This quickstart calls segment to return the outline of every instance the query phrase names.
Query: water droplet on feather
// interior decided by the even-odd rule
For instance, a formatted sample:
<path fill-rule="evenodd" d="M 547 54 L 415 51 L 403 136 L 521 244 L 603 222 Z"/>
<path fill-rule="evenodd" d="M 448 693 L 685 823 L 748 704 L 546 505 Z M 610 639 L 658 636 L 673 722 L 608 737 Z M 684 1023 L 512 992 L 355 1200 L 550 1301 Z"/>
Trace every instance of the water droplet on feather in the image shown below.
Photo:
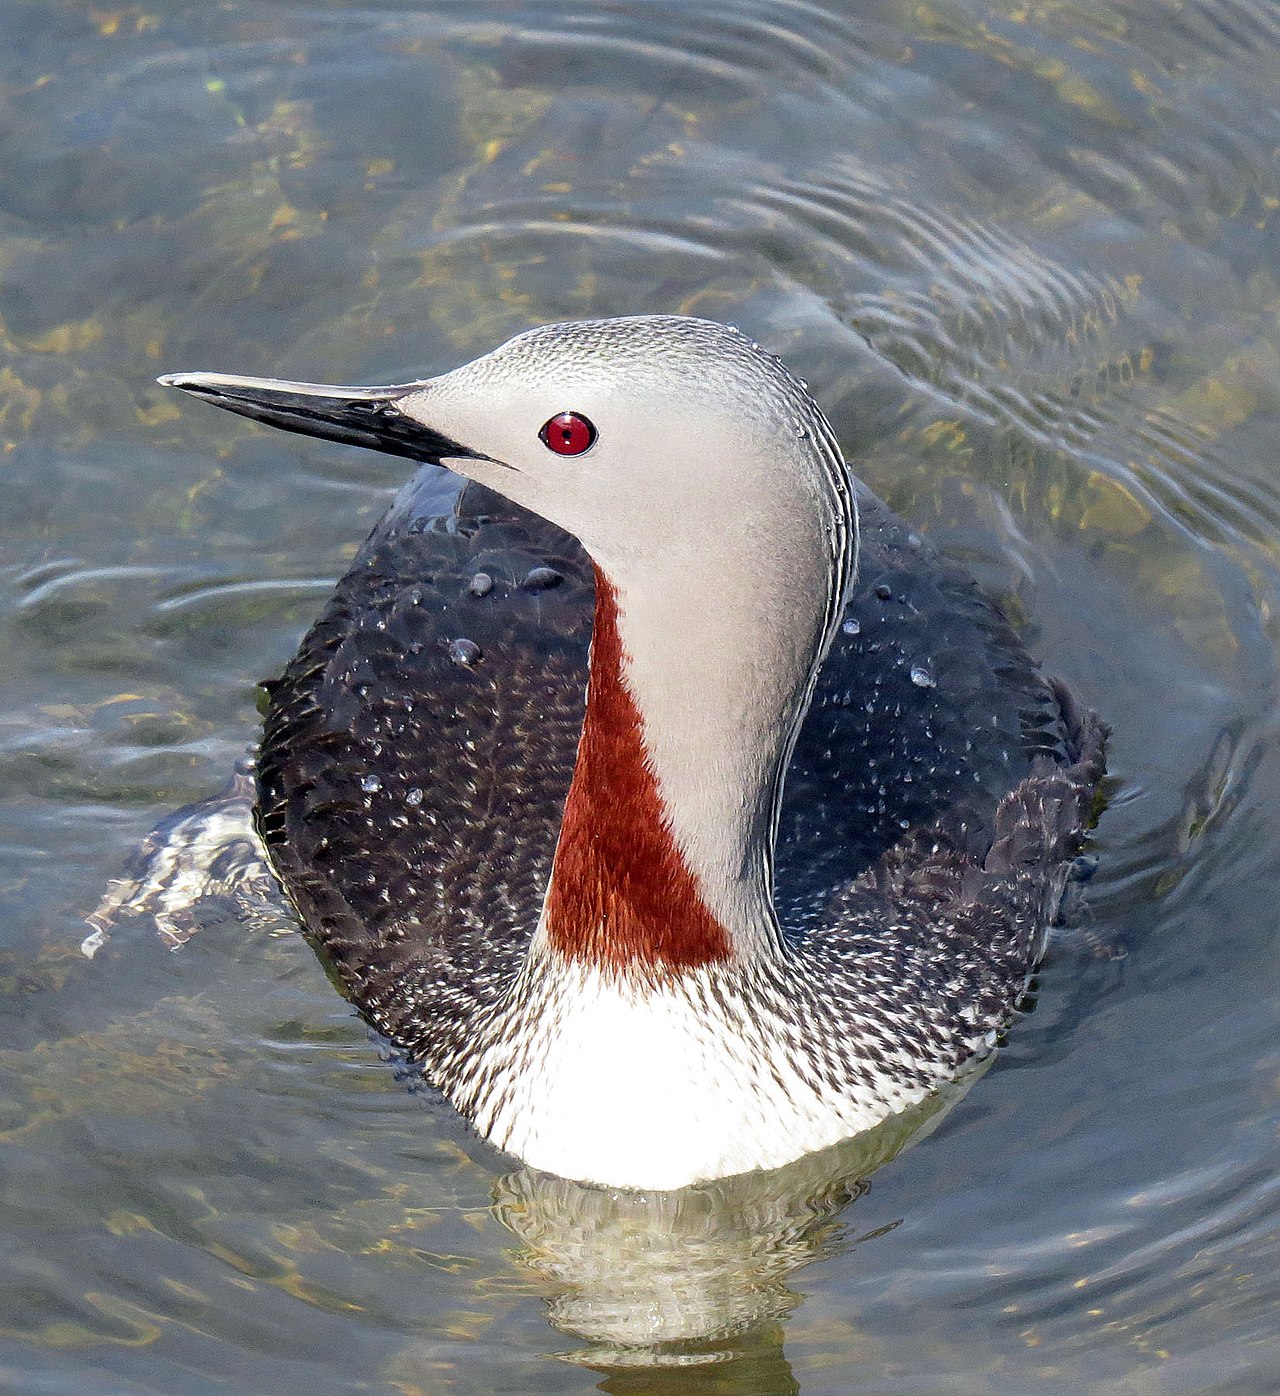
<path fill-rule="evenodd" d="M 463 638 L 458 638 L 449 642 L 448 647 L 449 657 L 456 663 L 464 667 L 473 667 L 483 657 L 479 646 L 473 641 Z"/>

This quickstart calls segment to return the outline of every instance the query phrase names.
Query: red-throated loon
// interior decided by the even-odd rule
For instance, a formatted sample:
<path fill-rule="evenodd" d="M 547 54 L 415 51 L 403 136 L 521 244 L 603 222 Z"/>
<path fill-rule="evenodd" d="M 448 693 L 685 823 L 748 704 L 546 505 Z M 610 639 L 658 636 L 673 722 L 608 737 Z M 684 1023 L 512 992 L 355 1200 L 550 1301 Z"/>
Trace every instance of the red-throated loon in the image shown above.
<path fill-rule="evenodd" d="M 906 1109 L 989 1053 L 1040 954 L 1102 778 L 1104 727 L 1059 684 L 1044 680 L 1005 622 L 974 586 L 851 478 L 827 420 L 796 377 L 734 329 L 694 318 L 649 316 L 538 327 L 449 374 L 396 388 L 338 388 L 211 374 L 175 374 L 160 381 L 262 422 L 446 466 L 471 482 L 450 518 L 428 520 L 411 486 L 379 524 L 271 694 L 257 771 L 257 830 L 304 927 L 367 1020 L 407 1051 L 485 1137 L 540 1168 L 599 1184 L 660 1189 L 786 1163 Z"/>

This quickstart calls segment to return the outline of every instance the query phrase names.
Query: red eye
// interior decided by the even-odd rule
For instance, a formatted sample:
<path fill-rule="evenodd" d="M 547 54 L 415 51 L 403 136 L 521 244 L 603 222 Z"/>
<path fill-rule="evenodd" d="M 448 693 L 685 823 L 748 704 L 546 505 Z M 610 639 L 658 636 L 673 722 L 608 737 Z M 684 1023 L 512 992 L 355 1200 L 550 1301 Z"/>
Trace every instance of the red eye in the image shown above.
<path fill-rule="evenodd" d="M 539 437 L 550 450 L 563 456 L 576 456 L 588 450 L 596 439 L 596 430 L 588 418 L 573 412 L 564 412 L 548 420 L 540 430 Z"/>

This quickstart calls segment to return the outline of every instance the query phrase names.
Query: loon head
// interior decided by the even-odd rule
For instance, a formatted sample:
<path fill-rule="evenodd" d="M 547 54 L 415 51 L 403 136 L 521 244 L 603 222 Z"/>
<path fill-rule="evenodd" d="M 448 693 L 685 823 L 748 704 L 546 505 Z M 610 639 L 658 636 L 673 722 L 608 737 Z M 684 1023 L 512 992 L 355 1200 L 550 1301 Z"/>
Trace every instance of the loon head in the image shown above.
<path fill-rule="evenodd" d="M 578 537 L 596 566 L 596 611 L 587 717 L 540 933 L 544 945 L 611 971 L 678 972 L 710 962 L 781 952 L 772 899 L 772 852 L 783 774 L 856 560 L 857 522 L 850 481 L 828 423 L 804 387 L 778 360 L 731 327 L 688 317 L 649 316 L 548 325 L 525 332 L 471 363 L 426 381 L 379 388 L 347 388 L 199 373 L 171 375 L 159 380 L 237 413 L 287 429 L 440 464 L 505 496 Z"/>
<path fill-rule="evenodd" d="M 712 554 L 718 538 L 744 530 L 754 531 L 761 562 L 781 552 L 789 566 L 804 566 L 806 547 L 787 535 L 788 523 L 817 520 L 819 552 L 829 555 L 849 542 L 847 488 L 827 423 L 804 387 L 778 360 L 728 325 L 682 316 L 645 316 L 547 325 L 520 334 L 486 355 L 433 379 L 389 387 L 339 387 L 207 373 L 170 374 L 158 380 L 237 413 L 287 429 L 438 464 L 485 485 L 576 535 L 614 581 L 671 551 L 671 528 L 680 518 L 703 535 Z"/>

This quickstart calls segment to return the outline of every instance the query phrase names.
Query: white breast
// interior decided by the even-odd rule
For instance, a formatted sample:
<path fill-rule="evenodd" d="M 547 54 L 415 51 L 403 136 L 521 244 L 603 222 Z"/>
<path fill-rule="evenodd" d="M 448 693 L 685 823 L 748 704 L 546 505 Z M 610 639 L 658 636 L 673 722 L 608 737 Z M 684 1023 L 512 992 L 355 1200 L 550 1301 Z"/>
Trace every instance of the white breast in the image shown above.
<path fill-rule="evenodd" d="M 473 1079 L 487 1082 L 474 1106 L 476 1125 L 495 1143 L 539 1168 L 582 1181 L 662 1190 L 759 1168 L 774 1168 L 862 1131 L 925 1098 L 926 1089 L 910 1090 L 880 1075 L 841 1092 L 811 1079 L 795 1056 L 799 1046 L 796 1023 L 774 1015 L 757 1001 L 750 1010 L 725 993 L 725 969 L 698 971 L 655 989 L 619 981 L 590 967 L 544 960 L 477 1064 Z"/>

